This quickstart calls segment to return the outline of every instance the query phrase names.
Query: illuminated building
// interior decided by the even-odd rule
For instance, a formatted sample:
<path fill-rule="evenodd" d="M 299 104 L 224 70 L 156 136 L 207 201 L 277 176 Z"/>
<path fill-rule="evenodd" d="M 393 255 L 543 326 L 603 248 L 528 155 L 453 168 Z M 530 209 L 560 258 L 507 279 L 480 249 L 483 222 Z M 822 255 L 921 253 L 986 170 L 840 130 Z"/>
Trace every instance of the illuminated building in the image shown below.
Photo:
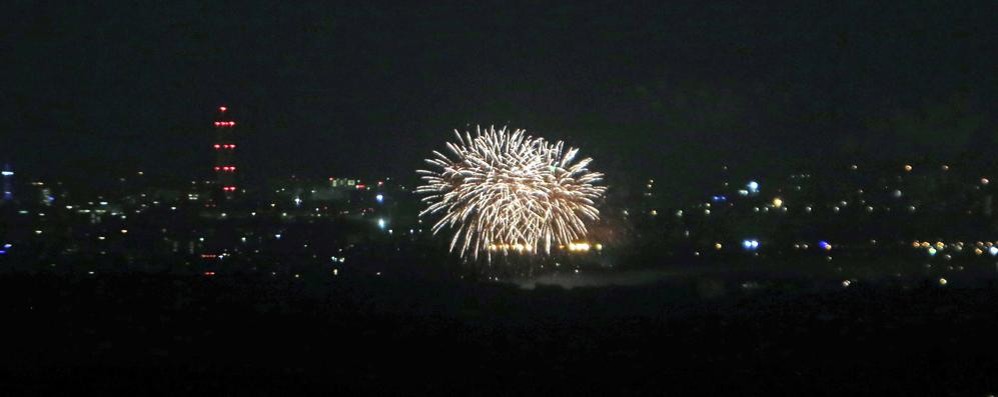
<path fill-rule="evenodd" d="M 213 170 L 216 175 L 216 186 L 221 190 L 222 194 L 225 199 L 230 199 L 235 195 L 236 189 L 236 176 L 237 168 L 235 165 L 235 154 L 236 145 L 234 137 L 234 129 L 236 124 L 229 115 L 227 106 L 220 106 L 217 115 L 213 124 L 216 134 L 216 138 L 213 147 L 216 154 L 214 166 Z"/>
<path fill-rule="evenodd" d="M 2 171 L 3 183 L 3 196 L 2 200 L 5 202 L 13 200 L 13 180 L 14 172 L 11 168 L 9 164 L 5 164 Z"/>
<path fill-rule="evenodd" d="M 330 177 L 329 180 L 330 186 L 334 188 L 355 188 L 361 182 L 357 179 L 339 178 Z"/>

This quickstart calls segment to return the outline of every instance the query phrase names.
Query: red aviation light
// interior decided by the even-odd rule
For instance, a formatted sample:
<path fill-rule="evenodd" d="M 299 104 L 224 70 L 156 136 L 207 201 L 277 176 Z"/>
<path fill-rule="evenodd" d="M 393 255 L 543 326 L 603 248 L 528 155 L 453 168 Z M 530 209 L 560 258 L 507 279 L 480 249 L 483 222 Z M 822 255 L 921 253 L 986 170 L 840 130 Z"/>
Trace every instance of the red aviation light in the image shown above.
<path fill-rule="evenodd" d="M 219 111 L 222 112 L 223 112 L 227 111 L 227 107 L 223 106 L 221 106 L 220 108 L 219 106 Z"/>
<path fill-rule="evenodd" d="M 214 149 L 219 149 L 223 146 L 219 144 L 215 144 L 213 145 Z"/>

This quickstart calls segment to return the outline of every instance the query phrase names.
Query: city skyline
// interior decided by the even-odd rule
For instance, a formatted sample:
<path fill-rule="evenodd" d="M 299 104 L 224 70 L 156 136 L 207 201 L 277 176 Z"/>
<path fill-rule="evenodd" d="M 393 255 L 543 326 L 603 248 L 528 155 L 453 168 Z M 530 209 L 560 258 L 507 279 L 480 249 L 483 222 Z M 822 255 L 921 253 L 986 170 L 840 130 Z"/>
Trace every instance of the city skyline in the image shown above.
<path fill-rule="evenodd" d="M 991 4 L 926 2 L 911 6 L 850 2 L 833 5 L 734 2 L 712 5 L 681 3 L 644 13 L 640 8 L 591 3 L 563 7 L 511 6 L 487 2 L 476 8 L 393 6 L 306 6 L 270 10 L 262 1 L 231 7 L 185 2 L 148 8 L 111 2 L 92 6 L 20 4 L 10 7 L 8 59 L 16 59 L 0 77 L 6 90 L 0 128 L 0 158 L 37 175 L 100 179 L 127 167 L 157 174 L 197 171 L 205 153 L 189 149 L 211 143 L 213 134 L 202 127 L 212 116 L 204 111 L 225 104 L 241 110 L 242 153 L 255 160 L 251 176 L 307 175 L 405 176 L 450 131 L 480 124 L 521 128 L 576 143 L 612 175 L 674 181 L 685 198 L 704 188 L 693 175 L 722 162 L 766 172 L 769 168 L 831 161 L 848 162 L 888 157 L 903 161 L 925 156 L 952 160 L 994 141 L 995 119 L 986 105 L 994 101 L 996 52 L 987 37 Z"/>

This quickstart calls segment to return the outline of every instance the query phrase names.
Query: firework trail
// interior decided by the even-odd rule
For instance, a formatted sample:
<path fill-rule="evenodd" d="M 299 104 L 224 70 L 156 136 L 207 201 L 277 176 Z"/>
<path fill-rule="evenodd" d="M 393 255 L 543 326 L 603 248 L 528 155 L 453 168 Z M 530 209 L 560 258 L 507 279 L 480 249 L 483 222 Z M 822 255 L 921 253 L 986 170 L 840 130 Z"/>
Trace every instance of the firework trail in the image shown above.
<path fill-rule="evenodd" d="M 469 132 L 462 134 L 455 129 L 457 141 L 447 143 L 450 156 L 434 150 L 433 157 L 426 160 L 433 170 L 418 170 L 425 184 L 417 188 L 417 193 L 426 194 L 422 201 L 428 206 L 419 217 L 442 215 L 432 228 L 434 235 L 446 228 L 454 231 L 449 250 L 458 250 L 462 258 L 469 254 L 476 259 L 484 252 L 491 261 L 492 252 L 549 253 L 553 244 L 565 244 L 584 238 L 587 233 L 586 222 L 600 219 L 594 202 L 602 197 L 606 188 L 597 184 L 604 175 L 587 169 L 592 159 L 575 160 L 579 149 L 564 146 L 563 142 L 553 143 L 527 135 L 521 128 L 510 133 L 505 127 L 497 131 L 493 126 L 483 130 L 478 127 L 474 136 Z"/>

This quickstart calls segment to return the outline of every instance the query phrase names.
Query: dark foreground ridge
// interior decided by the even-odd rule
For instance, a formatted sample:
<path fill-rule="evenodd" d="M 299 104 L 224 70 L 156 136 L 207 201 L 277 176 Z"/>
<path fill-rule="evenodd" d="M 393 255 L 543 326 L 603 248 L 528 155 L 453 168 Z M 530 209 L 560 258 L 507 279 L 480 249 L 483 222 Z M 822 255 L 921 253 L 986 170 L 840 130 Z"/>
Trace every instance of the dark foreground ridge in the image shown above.
<path fill-rule="evenodd" d="M 150 394 L 291 395 L 323 393 L 432 395 L 451 394 L 644 394 L 833 395 L 986 395 L 998 389 L 998 357 L 992 349 L 997 322 L 996 285 L 990 281 L 960 287 L 929 280 L 909 286 L 889 283 L 817 290 L 793 278 L 755 286 L 724 281 L 666 281 L 644 286 L 575 288 L 544 287 L 524 291 L 509 285 L 401 280 L 381 277 L 313 281 L 246 276 L 164 276 L 125 274 L 84 277 L 49 275 L 2 275 L 0 285 L 5 340 L 0 375 L 4 395 L 72 393 L 146 395 Z"/>

